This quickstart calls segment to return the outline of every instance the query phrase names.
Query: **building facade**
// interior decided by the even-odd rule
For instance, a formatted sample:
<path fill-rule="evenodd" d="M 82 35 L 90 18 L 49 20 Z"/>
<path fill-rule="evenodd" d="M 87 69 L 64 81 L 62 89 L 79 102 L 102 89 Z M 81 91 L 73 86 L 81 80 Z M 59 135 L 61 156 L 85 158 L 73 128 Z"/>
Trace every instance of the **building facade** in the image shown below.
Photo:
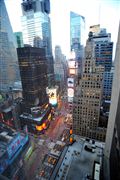
<path fill-rule="evenodd" d="M 0 103 L 0 122 L 15 129 L 20 129 L 20 125 L 19 116 L 21 113 L 21 98 L 18 98 L 14 100 L 13 98 L 13 94 L 11 93 L 7 94 L 9 93 L 5 94 L 7 93 L 1 93 L 0 96 L 1 96 Z"/>
<path fill-rule="evenodd" d="M 53 85 L 54 81 L 54 74 L 53 61 L 52 50 L 51 31 L 51 24 L 49 16 L 50 10 L 50 4 L 49 0 L 24 0 L 21 5 L 22 7 L 22 11 L 23 15 L 21 18 L 23 31 L 23 40 L 25 45 L 30 45 L 33 47 L 45 48 L 47 61 L 48 65 L 47 71 L 48 77 L 48 84 L 49 86 Z"/>
<path fill-rule="evenodd" d="M 28 107 L 39 105 L 42 105 L 48 102 L 48 98 L 46 92 L 46 87 L 48 86 L 47 73 L 47 61 L 45 55 L 45 50 L 41 48 L 31 47 L 26 47 L 22 48 L 17 48 L 18 57 L 19 61 L 20 71 L 22 84 L 23 92 L 23 97 Z"/>
<path fill-rule="evenodd" d="M 120 178 L 120 139 L 120 27 L 119 25 L 118 40 L 116 48 L 115 63 L 115 71 L 113 79 L 112 96 L 111 100 L 110 113 L 108 123 L 107 131 L 105 148 L 104 155 L 104 177 L 105 180 L 115 180 L 113 179 L 119 180 Z"/>
<path fill-rule="evenodd" d="M 111 34 L 106 32 L 106 29 L 98 29 L 100 30 L 94 33 L 94 32 L 91 33 L 91 37 L 95 43 L 96 44 L 95 49 L 96 65 L 98 65 L 96 66 L 101 65 L 105 67 L 105 71 L 110 71 L 112 66 L 112 56 L 113 46 L 113 42 L 111 42 Z"/>
<path fill-rule="evenodd" d="M 64 88 L 64 86 L 66 82 L 66 66 L 65 62 L 66 60 L 63 54 L 62 53 L 60 46 L 56 46 L 55 49 L 55 54 L 54 67 L 55 81 L 56 85 L 60 86 L 59 87 L 59 91 L 62 92 Z"/>
<path fill-rule="evenodd" d="M 23 37 L 22 32 L 16 32 L 14 33 L 16 40 L 17 44 L 17 48 L 24 47 L 23 41 Z"/>
<path fill-rule="evenodd" d="M 52 114 L 51 105 L 49 104 L 45 104 L 41 107 L 40 106 L 32 108 L 31 107 L 31 112 L 29 113 L 24 113 L 20 115 L 21 128 L 23 129 L 27 126 L 28 131 L 32 133 L 40 135 L 41 134 L 45 133 L 45 131 L 49 126 L 51 122 L 52 118 Z"/>
<path fill-rule="evenodd" d="M 9 90 L 10 87 L 13 87 L 14 82 L 20 80 L 19 69 L 18 61 L 17 56 L 16 48 L 15 37 L 14 37 L 12 29 L 7 12 L 5 5 L 4 0 L 0 0 L 0 25 L 1 23 L 0 30 L 0 90 L 4 90 L 5 91 Z"/>
<path fill-rule="evenodd" d="M 81 74 L 82 68 L 82 62 L 84 46 L 85 38 L 85 18 L 82 16 L 74 12 L 70 12 L 70 51 L 73 51 L 74 50 L 76 57 L 76 58 L 78 61 L 78 74 Z"/>
<path fill-rule="evenodd" d="M 20 133 L 13 130 L 9 128 L 1 123 L 0 124 L 0 175 L 2 175 L 10 179 L 20 179 L 25 179 L 25 174 L 23 170 L 23 161 L 25 153 L 26 146 L 29 140 L 28 135 L 26 134 L 20 134 Z M 21 178 L 21 174 L 22 174 L 22 178 Z"/>
<path fill-rule="evenodd" d="M 110 101 L 111 99 L 112 90 L 112 86 L 114 71 L 114 67 L 112 67 L 111 71 L 108 71 L 104 72 L 104 78 L 103 87 L 104 85 L 103 89 L 104 87 L 103 92 L 103 99 L 106 100 Z"/>
<path fill-rule="evenodd" d="M 95 26 L 90 26 L 90 34 L 92 39 L 95 43 L 95 50 L 96 66 L 102 65 L 104 68 L 103 85 L 103 89 L 102 106 L 101 113 L 102 117 L 108 118 L 110 105 L 111 98 L 112 84 L 113 77 L 114 71 L 112 67 L 112 62 L 113 46 L 113 42 L 111 42 L 111 34 L 109 33 L 107 33 L 106 29 L 104 29 L 100 28 L 100 25 L 93 25 Z"/>
<path fill-rule="evenodd" d="M 83 73 L 79 85 L 76 90 L 74 99 L 73 110 L 73 133 L 76 134 L 86 137 L 88 137 L 104 141 L 105 139 L 105 130 L 98 127 L 99 125 L 100 108 L 101 104 L 102 94 L 102 89 L 103 77 L 104 67 L 100 66 L 97 67 L 95 64 L 94 52 L 95 46 L 94 42 L 91 40 L 90 35 L 85 48 L 85 56 Z"/>

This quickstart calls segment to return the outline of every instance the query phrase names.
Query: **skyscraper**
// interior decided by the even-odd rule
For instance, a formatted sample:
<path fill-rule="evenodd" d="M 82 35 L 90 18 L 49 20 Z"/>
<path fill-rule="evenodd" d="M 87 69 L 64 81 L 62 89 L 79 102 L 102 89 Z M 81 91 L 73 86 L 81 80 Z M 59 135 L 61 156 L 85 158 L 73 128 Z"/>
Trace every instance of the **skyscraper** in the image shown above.
<path fill-rule="evenodd" d="M 65 78 L 65 73 L 64 68 L 63 55 L 61 49 L 61 47 L 59 46 L 55 46 L 55 58 L 54 67 L 55 79 L 56 83 L 59 87 L 60 92 L 62 92 L 63 88 L 64 90 Z"/>
<path fill-rule="evenodd" d="M 19 61 L 21 78 L 22 82 L 23 92 L 23 96 L 24 100 L 26 103 L 27 107 L 31 107 L 39 105 L 42 105 L 48 102 L 48 100 L 46 92 L 46 87 L 48 86 L 47 75 L 47 61 L 45 55 L 45 51 L 43 48 L 29 47 L 25 47 L 23 48 L 17 48 L 18 57 Z"/>
<path fill-rule="evenodd" d="M 80 74 L 82 70 L 82 63 L 83 53 L 83 49 L 85 38 L 85 18 L 82 16 L 74 12 L 70 12 L 70 51 L 74 50 L 76 55 L 76 59 L 78 60 L 78 74 Z"/>
<path fill-rule="evenodd" d="M 111 100 L 112 86 L 114 71 L 114 67 L 112 67 L 111 71 L 106 71 L 104 72 L 104 76 L 103 80 L 104 78 L 103 87 L 104 85 L 103 90 L 103 99 L 106 100 L 110 101 Z"/>
<path fill-rule="evenodd" d="M 4 0 L 0 0 L 0 36 L 0 90 L 7 90 L 11 87 L 13 87 L 14 82 L 20 80 L 19 71 L 18 61 L 17 56 L 15 40 L 12 29 L 7 12 L 5 5 Z"/>
<path fill-rule="evenodd" d="M 21 19 L 22 21 L 23 34 L 23 38 L 24 44 L 27 44 L 36 47 L 45 48 L 46 52 L 47 62 L 48 66 L 47 71 L 48 77 L 48 81 L 49 85 L 52 85 L 54 80 L 54 74 L 53 61 L 52 50 L 51 31 L 51 24 L 49 16 L 50 10 L 50 4 L 49 0 L 23 0 L 22 5 L 21 3 L 22 9 L 22 11 L 23 15 Z"/>
<path fill-rule="evenodd" d="M 80 82 L 75 94 L 73 108 L 73 132 L 74 134 L 78 134 L 85 137 L 88 137 L 100 140 L 105 140 L 105 131 L 99 128 L 98 129 L 99 123 L 99 119 L 101 102 L 102 94 L 102 85 L 103 77 L 104 67 L 100 66 L 97 67 L 95 64 L 94 51 L 95 45 L 93 41 L 91 39 L 90 34 L 85 49 L 85 56 L 83 72 Z"/>
<path fill-rule="evenodd" d="M 92 40 L 95 42 L 95 50 L 96 66 L 102 65 L 105 69 L 104 68 L 103 85 L 103 92 L 102 105 L 103 109 L 101 109 L 101 114 L 104 118 L 105 115 L 107 117 L 109 113 L 109 109 L 111 97 L 111 93 L 112 85 L 113 75 L 114 73 L 113 68 L 111 71 L 112 65 L 112 56 L 113 46 L 113 42 L 111 42 L 111 34 L 107 32 L 105 28 L 100 28 L 100 25 L 93 25 L 95 26 L 90 26 L 90 31 Z M 109 103 L 108 101 L 109 99 Z M 107 106 L 107 110 L 106 108 Z"/>
<path fill-rule="evenodd" d="M 110 71 L 112 66 L 112 56 L 113 46 L 113 42 L 111 42 L 111 34 L 106 32 L 106 29 L 100 29 L 98 30 L 100 31 L 94 32 L 91 33 L 91 37 L 95 43 L 96 44 L 95 49 L 96 65 L 101 65 L 105 67 L 105 71 Z"/>
<path fill-rule="evenodd" d="M 23 47 L 24 46 L 23 43 L 23 37 L 22 32 L 16 32 L 14 33 L 16 40 L 17 44 L 17 48 Z"/>
<path fill-rule="evenodd" d="M 118 40 L 116 48 L 115 65 L 115 71 L 113 79 L 112 94 L 111 105 L 110 109 L 110 113 L 108 123 L 106 139 L 105 150 L 104 155 L 105 153 L 104 163 L 105 167 L 104 172 L 104 179 L 106 180 L 110 180 L 108 179 L 115 180 L 113 179 L 119 180 L 120 178 L 120 27 L 119 25 Z"/>

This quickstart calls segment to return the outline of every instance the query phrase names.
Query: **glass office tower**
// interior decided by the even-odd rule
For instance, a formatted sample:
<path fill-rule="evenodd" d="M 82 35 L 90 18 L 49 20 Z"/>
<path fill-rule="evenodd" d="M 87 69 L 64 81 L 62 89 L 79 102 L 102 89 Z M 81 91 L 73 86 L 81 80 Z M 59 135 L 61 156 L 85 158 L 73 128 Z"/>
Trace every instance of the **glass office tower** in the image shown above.
<path fill-rule="evenodd" d="M 7 12 L 5 5 L 4 0 L 0 0 L 0 90 L 5 91 L 6 91 L 11 87 L 13 87 L 14 82 L 20 80 L 19 71 L 17 55 L 16 48 L 15 38 L 13 33 L 12 29 Z"/>
<path fill-rule="evenodd" d="M 91 38 L 92 38 L 96 45 L 95 48 L 95 49 L 96 65 L 99 66 L 97 65 L 101 65 L 105 67 L 105 71 L 110 71 L 112 66 L 112 56 L 113 46 L 113 42 L 111 42 L 111 34 L 109 33 L 107 33 L 105 28 L 103 29 L 101 28 L 99 33 L 97 34 L 93 34 Z"/>
<path fill-rule="evenodd" d="M 23 0 L 22 5 L 21 3 L 22 9 L 22 11 L 23 15 L 21 19 L 22 23 L 23 33 L 23 40 L 25 45 L 30 45 L 36 47 L 42 48 L 44 47 L 46 51 L 47 62 L 48 66 L 48 79 L 49 85 L 53 83 L 53 76 L 54 72 L 53 65 L 52 48 L 51 37 L 51 24 L 49 16 L 50 10 L 50 4 L 49 0 Z"/>
<path fill-rule="evenodd" d="M 70 47 L 71 51 L 74 50 L 76 55 L 76 59 L 78 60 L 78 74 L 81 73 L 82 69 L 82 64 L 83 52 L 83 48 L 85 41 L 85 18 L 82 16 L 76 13 L 72 12 L 70 12 Z"/>
<path fill-rule="evenodd" d="M 24 47 L 23 42 L 23 37 L 22 32 L 15 32 L 14 34 L 16 39 L 17 45 L 18 48 L 23 47 Z"/>

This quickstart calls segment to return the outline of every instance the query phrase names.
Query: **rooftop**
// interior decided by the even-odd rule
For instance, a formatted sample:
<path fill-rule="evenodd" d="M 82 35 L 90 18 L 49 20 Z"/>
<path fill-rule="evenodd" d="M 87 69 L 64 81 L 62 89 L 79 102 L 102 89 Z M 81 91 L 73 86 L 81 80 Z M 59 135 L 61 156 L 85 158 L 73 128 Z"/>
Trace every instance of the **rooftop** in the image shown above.
<path fill-rule="evenodd" d="M 44 108 L 46 107 L 42 108 L 39 107 L 39 109 L 36 108 L 36 111 L 35 108 L 33 112 L 33 108 L 31 114 L 27 113 L 24 113 L 20 115 L 21 118 L 28 119 L 28 117 L 31 121 L 32 120 L 39 122 L 42 121 L 43 118 L 50 109 L 51 108 L 49 105 L 48 107 Z"/>
<path fill-rule="evenodd" d="M 65 145 L 65 143 L 60 141 L 58 141 L 55 143 L 50 144 L 49 148 L 51 149 L 52 148 L 51 152 L 45 156 L 42 167 L 41 168 L 39 173 L 36 177 L 36 179 L 41 180 L 51 179 L 50 178 L 55 168 L 56 165 L 57 167 L 59 163 L 58 162 L 60 155 L 61 155 Z"/>
<path fill-rule="evenodd" d="M 1 123 L 0 124 L 0 156 L 1 158 L 6 151 L 6 149 L 8 145 L 14 138 L 17 134 L 15 131 L 5 125 Z"/>
<path fill-rule="evenodd" d="M 75 137 L 76 140 L 77 141 L 70 146 L 69 146 L 67 150 L 61 165 L 58 170 L 56 168 L 56 174 L 54 178 L 57 180 L 68 179 L 76 180 L 77 179 L 87 179 L 87 175 L 89 175 L 91 177 L 96 175 L 95 169 L 99 167 L 100 165 L 101 167 L 102 157 L 103 153 L 104 143 L 98 142 L 99 141 L 94 141 L 94 143 L 91 141 L 89 142 L 84 139 L 82 139 L 78 136 Z M 96 167 L 94 168 L 95 161 L 96 163 L 97 161 Z M 97 175 L 98 178 L 99 174 L 99 172 Z"/>

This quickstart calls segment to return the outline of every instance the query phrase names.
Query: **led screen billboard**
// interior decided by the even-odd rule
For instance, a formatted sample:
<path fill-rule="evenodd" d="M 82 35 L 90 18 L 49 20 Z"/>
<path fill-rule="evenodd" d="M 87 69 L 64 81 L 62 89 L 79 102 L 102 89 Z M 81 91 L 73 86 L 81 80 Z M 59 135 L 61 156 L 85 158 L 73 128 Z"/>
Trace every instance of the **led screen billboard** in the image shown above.
<path fill-rule="evenodd" d="M 77 65 L 75 60 L 72 60 L 68 61 L 68 64 L 69 68 L 76 68 L 76 64 Z"/>
<path fill-rule="evenodd" d="M 74 89 L 72 88 L 68 88 L 68 97 L 72 97 L 70 98 L 74 97 Z"/>
<path fill-rule="evenodd" d="M 76 75 L 76 69 L 69 69 L 69 75 Z"/>
<path fill-rule="evenodd" d="M 68 87 L 74 87 L 74 79 L 72 78 L 68 78 L 67 83 Z"/>
<path fill-rule="evenodd" d="M 57 89 L 55 88 L 53 89 L 48 89 L 49 103 L 53 105 L 56 105 L 57 103 Z"/>
<path fill-rule="evenodd" d="M 73 97 L 68 97 L 68 102 L 71 103 L 73 102 Z"/>

